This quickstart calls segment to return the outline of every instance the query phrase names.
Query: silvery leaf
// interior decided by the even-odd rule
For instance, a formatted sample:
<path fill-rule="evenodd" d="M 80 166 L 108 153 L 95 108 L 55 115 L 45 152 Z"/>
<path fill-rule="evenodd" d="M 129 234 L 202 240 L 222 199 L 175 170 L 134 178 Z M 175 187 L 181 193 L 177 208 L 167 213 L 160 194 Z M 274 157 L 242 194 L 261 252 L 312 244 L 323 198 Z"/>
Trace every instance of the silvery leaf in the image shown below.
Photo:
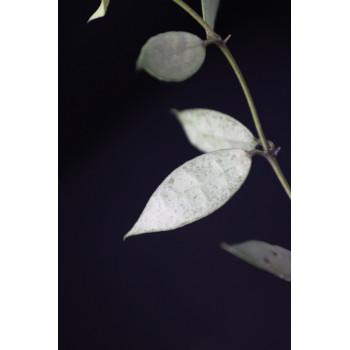
<path fill-rule="evenodd" d="M 212 110 L 199 108 L 197 109 L 189 109 L 181 111 L 173 110 L 174 113 L 182 125 L 189 140 L 196 148 L 203 152 L 209 152 L 221 149 L 237 148 L 249 151 L 253 150 L 257 145 L 257 141 L 253 135 L 245 126 L 235 119 L 223 113 Z"/>
<path fill-rule="evenodd" d="M 217 13 L 220 2 L 220 0 L 201 0 L 202 6 L 203 19 L 208 23 L 210 27 L 214 29 L 214 26 Z"/>
<path fill-rule="evenodd" d="M 204 154 L 197 157 L 185 163 L 171 173 L 161 184 L 156 190 L 151 197 L 137 222 L 124 238 L 135 235 L 152 232 L 172 230 L 183 226 L 205 217 L 217 210 L 222 206 L 237 192 L 244 182 L 250 170 L 251 164 L 251 157 L 249 153 L 243 150 L 232 149 L 230 150 L 222 150 Z"/>
<path fill-rule="evenodd" d="M 291 252 L 288 250 L 279 246 L 269 244 L 261 241 L 252 240 L 242 243 L 233 245 L 229 245 L 225 243 L 221 243 L 221 247 L 225 250 L 239 258 L 257 267 L 273 274 L 287 281 L 291 281 Z"/>
<path fill-rule="evenodd" d="M 143 69 L 152 76 L 162 81 L 179 82 L 187 79 L 196 73 L 200 68 L 205 60 L 206 50 L 203 40 L 193 34 L 185 32 L 166 32 L 155 36 L 149 39 L 142 48 L 136 64 L 138 70 Z"/>
<path fill-rule="evenodd" d="M 88 22 L 90 22 L 92 20 L 102 17 L 104 17 L 106 13 L 110 0 L 101 0 L 101 3 L 99 7 L 98 8 L 89 19 Z"/>

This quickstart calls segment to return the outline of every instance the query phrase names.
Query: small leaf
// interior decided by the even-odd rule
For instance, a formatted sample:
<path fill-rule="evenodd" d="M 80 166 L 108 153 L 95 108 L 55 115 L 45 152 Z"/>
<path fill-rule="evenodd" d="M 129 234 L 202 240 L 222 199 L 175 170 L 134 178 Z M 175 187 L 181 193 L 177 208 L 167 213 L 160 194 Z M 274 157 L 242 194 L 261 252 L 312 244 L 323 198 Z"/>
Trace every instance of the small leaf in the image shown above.
<path fill-rule="evenodd" d="M 290 251 L 278 246 L 269 244 L 261 241 L 252 240 L 239 244 L 233 245 L 229 245 L 225 243 L 221 243 L 221 247 L 225 250 L 239 258 L 257 267 L 273 274 L 287 281 L 291 281 L 291 253 Z"/>
<path fill-rule="evenodd" d="M 214 26 L 217 13 L 220 2 L 220 0 L 201 0 L 202 6 L 203 19 L 207 22 L 212 29 L 214 29 Z"/>
<path fill-rule="evenodd" d="M 187 79 L 196 73 L 200 68 L 204 61 L 206 53 L 206 49 L 202 39 L 190 33 L 184 32 L 166 32 L 155 36 L 149 39 L 142 48 L 136 64 L 137 69 L 143 69 L 156 78 L 163 81 L 175 82 L 179 82 Z"/>
<path fill-rule="evenodd" d="M 97 10 L 94 13 L 89 19 L 87 23 L 91 21 L 92 20 L 102 17 L 104 17 L 106 13 L 110 0 L 101 0 L 101 3 Z"/>
<path fill-rule="evenodd" d="M 243 150 L 233 149 L 231 150 L 222 150 L 201 155 L 185 163 L 170 174 L 156 190 L 151 197 L 137 222 L 124 238 L 144 233 L 172 230 L 188 224 L 207 216 L 225 204 L 238 190 L 244 182 L 249 172 L 251 165 L 251 155 Z"/>
<path fill-rule="evenodd" d="M 252 133 L 243 125 L 235 119 L 225 114 L 213 110 L 205 109 L 189 109 L 181 111 L 172 110 L 182 125 L 189 140 L 196 148 L 203 152 L 210 152 L 221 149 L 237 148 L 249 151 L 253 150 L 257 146 L 257 142 Z"/>

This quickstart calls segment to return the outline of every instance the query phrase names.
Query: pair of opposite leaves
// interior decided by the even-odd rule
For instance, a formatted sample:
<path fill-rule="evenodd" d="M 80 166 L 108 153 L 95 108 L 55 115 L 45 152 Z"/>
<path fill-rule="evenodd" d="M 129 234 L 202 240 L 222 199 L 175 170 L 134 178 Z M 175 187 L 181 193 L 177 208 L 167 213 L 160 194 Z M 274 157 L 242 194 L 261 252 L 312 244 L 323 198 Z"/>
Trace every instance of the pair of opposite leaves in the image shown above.
<path fill-rule="evenodd" d="M 236 120 L 222 113 L 205 109 L 193 109 L 180 112 L 173 110 L 182 125 L 191 143 L 205 154 L 187 162 L 175 170 L 164 180 L 151 197 L 137 222 L 124 238 L 144 233 L 170 230 L 178 228 L 198 220 L 212 213 L 228 201 L 241 186 L 248 175 L 251 165 L 251 155 L 248 153 L 256 147 L 257 141 L 249 130 Z M 203 64 L 206 54 L 206 46 L 204 41 L 191 33 L 183 32 L 165 32 L 157 35 L 149 39 L 142 48 L 136 64 L 137 69 L 143 69 L 152 76 L 162 81 L 179 82 L 187 79 L 196 73 Z M 203 19 L 213 28 L 216 16 L 220 0 L 202 0 Z"/>
<path fill-rule="evenodd" d="M 172 110 L 181 123 L 190 142 L 201 152 L 207 152 L 185 163 L 170 174 L 153 193 L 141 215 L 131 230 L 126 234 L 124 238 L 145 233 L 172 230 L 191 223 L 211 214 L 222 206 L 237 192 L 244 182 L 250 170 L 251 164 L 251 156 L 249 152 L 257 147 L 257 141 L 249 130 L 234 118 L 219 112 L 207 109 L 190 109 L 182 111 Z M 221 247 L 228 252 L 245 261 L 259 268 L 269 272 L 289 282 L 291 278 L 290 268 L 291 256 L 290 251 L 278 246 L 259 241 L 252 240 L 240 244 L 230 245 L 222 242 Z"/>
<path fill-rule="evenodd" d="M 249 130 L 236 120 L 227 115 L 215 111 L 204 109 L 191 109 L 180 112 L 173 111 L 182 125 L 189 140 L 195 147 L 206 154 L 200 156 L 187 162 L 175 170 L 164 180 L 151 197 L 137 222 L 124 238 L 144 233 L 170 230 L 178 228 L 198 220 L 212 213 L 228 201 L 241 186 L 245 180 L 249 172 L 251 164 L 251 155 L 248 153 L 256 147 L 257 141 Z M 137 69 L 143 69 L 152 76 L 163 81 L 179 82 L 187 79 L 196 73 L 204 63 L 206 52 L 206 46 L 204 41 L 191 33 L 183 32 L 166 32 L 155 36 L 149 39 L 142 48 L 136 64 Z M 213 28 L 220 0 L 202 0 L 203 19 Z"/>

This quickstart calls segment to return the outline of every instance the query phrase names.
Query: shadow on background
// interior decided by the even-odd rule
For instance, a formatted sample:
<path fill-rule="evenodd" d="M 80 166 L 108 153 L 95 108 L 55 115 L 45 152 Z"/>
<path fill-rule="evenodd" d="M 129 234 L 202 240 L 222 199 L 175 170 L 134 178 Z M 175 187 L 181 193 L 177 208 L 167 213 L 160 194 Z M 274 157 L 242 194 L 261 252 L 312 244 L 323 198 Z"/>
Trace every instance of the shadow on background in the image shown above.
<path fill-rule="evenodd" d="M 204 38 L 203 30 L 188 15 L 169 0 L 123 2 L 112 0 L 106 18 L 86 24 L 88 18 L 98 5 L 98 0 L 72 2 L 67 0 L 59 3 L 59 284 L 59 329 L 60 349 L 185 350 L 268 349 L 290 349 L 290 284 L 240 261 L 219 248 L 219 240 L 233 243 L 255 238 L 290 249 L 290 203 L 269 166 L 264 160 L 256 157 L 246 183 L 230 202 L 209 217 L 175 231 L 142 235 L 122 242 L 122 238 L 135 222 L 153 191 L 172 170 L 199 154 L 189 143 L 175 118 L 169 112 L 170 108 L 212 108 L 234 116 L 255 133 L 249 110 L 237 80 L 222 54 L 214 47 L 209 47 L 206 62 L 194 77 L 182 83 L 164 84 L 143 73 L 135 73 L 135 64 L 140 48 L 148 38 L 158 33 L 173 30 L 189 31 Z M 250 87 L 267 137 L 283 148 L 279 155 L 280 165 L 290 180 L 290 1 L 222 1 L 215 27 L 221 36 L 232 35 L 229 45 Z M 187 2 L 200 12 L 200 0 Z"/>

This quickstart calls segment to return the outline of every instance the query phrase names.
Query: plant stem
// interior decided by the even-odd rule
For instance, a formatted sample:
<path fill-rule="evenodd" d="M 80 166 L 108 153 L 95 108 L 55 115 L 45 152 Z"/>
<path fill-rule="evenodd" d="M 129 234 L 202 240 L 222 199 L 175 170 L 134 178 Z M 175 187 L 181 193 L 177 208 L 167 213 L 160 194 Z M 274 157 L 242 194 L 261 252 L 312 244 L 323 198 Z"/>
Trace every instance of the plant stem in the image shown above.
<path fill-rule="evenodd" d="M 279 165 L 275 156 L 272 156 L 270 155 L 266 157 L 268 161 L 273 169 L 280 182 L 283 187 L 289 198 L 290 200 L 291 198 L 291 190 L 290 186 L 283 173 Z"/>
<path fill-rule="evenodd" d="M 182 8 L 198 22 L 206 31 L 208 36 L 212 37 L 213 39 L 217 39 L 215 42 L 216 44 L 225 56 L 233 69 L 238 79 L 244 93 L 251 112 L 254 123 L 262 146 L 267 155 L 266 158 L 270 164 L 289 198 L 291 198 L 291 188 L 278 164 L 276 157 L 272 153 L 267 140 L 264 134 L 256 108 L 248 86 L 238 65 L 232 55 L 226 44 L 218 34 L 202 19 L 200 15 L 184 2 L 181 0 L 172 0 Z"/>
<path fill-rule="evenodd" d="M 270 151 L 269 143 L 266 138 L 263 131 L 257 112 L 254 102 L 247 84 L 240 70 L 238 65 L 232 55 L 230 51 L 224 42 L 217 42 L 216 44 L 223 53 L 229 62 L 235 73 L 239 81 L 244 93 L 250 109 L 259 138 L 264 151 Z M 291 200 L 291 190 L 290 186 L 283 173 L 277 161 L 276 157 L 272 155 L 269 155 L 266 157 L 287 194 Z"/>
<path fill-rule="evenodd" d="M 256 108 L 249 89 L 247 84 L 236 62 L 226 44 L 222 42 L 216 44 L 223 53 L 227 59 L 234 71 L 237 77 L 242 88 L 249 106 L 254 122 L 257 132 L 263 148 L 267 152 L 269 149 L 268 143 L 264 134 L 257 112 Z"/>
<path fill-rule="evenodd" d="M 208 35 L 209 36 L 214 38 L 221 39 L 221 37 L 217 34 L 215 32 L 202 18 L 199 14 L 195 11 L 183 1 L 181 0 L 173 0 L 173 2 L 174 2 L 182 8 L 198 22 L 206 31 Z"/>

